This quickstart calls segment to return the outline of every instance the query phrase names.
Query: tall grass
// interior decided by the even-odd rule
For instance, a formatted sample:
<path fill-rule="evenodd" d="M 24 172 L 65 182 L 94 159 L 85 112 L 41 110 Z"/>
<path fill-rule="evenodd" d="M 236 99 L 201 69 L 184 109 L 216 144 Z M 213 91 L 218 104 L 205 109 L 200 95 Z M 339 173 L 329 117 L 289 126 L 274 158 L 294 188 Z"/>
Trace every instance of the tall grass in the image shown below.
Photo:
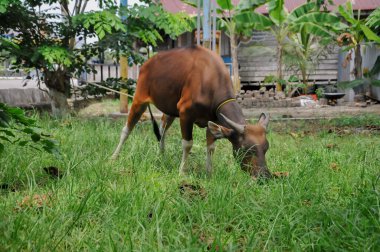
<path fill-rule="evenodd" d="M 341 134 L 334 131 L 330 133 L 326 128 L 308 133 L 307 125 L 297 130 L 276 124 L 272 128 L 283 128 L 281 132 L 271 131 L 268 136 L 271 147 L 267 155 L 268 165 L 272 171 L 289 171 L 290 177 L 265 182 L 255 181 L 242 171 L 233 159 L 230 145 L 226 140 L 218 141 L 213 161 L 215 170 L 212 178 L 205 177 L 205 131 L 195 127 L 194 145 L 190 159 L 191 173 L 185 177 L 179 176 L 178 171 L 181 155 L 181 140 L 178 123 L 174 124 L 168 133 L 165 156 L 160 155 L 158 146 L 149 123 L 139 124 L 127 142 L 118 160 L 110 163 L 109 158 L 117 143 L 124 120 L 70 118 L 66 122 L 44 118 L 42 125 L 60 141 L 63 156 L 60 161 L 47 154 L 8 146 L 4 155 L 0 157 L 0 183 L 9 187 L 0 190 L 0 251 L 36 250 L 41 251 L 53 250 L 146 251 L 193 251 L 212 250 L 243 251 L 313 250 L 336 251 L 343 250 L 366 251 L 380 251 L 380 141 L 379 134 L 373 133 Z M 43 167 L 54 166 L 65 172 L 62 179 L 54 179 L 44 172 Z M 40 207 L 34 203 L 22 204 L 25 196 L 47 195 Z M 318 129 L 319 123 L 311 126 Z"/>

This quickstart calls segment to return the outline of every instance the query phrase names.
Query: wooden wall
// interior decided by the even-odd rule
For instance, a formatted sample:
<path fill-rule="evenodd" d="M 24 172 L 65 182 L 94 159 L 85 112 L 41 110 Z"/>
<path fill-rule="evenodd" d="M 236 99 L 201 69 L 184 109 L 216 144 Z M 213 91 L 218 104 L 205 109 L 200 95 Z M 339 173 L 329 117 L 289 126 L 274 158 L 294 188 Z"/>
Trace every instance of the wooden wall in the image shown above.
<path fill-rule="evenodd" d="M 239 71 L 242 85 L 261 85 L 266 75 L 276 75 L 276 48 L 277 44 L 274 37 L 269 32 L 255 32 L 250 42 L 244 43 L 240 43 L 238 54 L 239 67 L 240 67 Z M 316 70 L 309 75 L 309 83 L 325 84 L 337 82 L 338 68 L 338 54 L 339 48 L 335 46 L 325 57 L 320 60 L 319 64 L 316 68 Z M 284 68 L 285 77 L 295 74 L 294 71 Z"/>

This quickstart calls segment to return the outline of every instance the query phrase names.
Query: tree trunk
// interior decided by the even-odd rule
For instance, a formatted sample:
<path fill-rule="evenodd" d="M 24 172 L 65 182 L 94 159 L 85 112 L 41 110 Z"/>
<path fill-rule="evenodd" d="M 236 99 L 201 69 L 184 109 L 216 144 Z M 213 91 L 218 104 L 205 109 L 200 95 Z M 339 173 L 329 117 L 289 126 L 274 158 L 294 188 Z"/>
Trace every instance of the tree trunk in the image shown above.
<path fill-rule="evenodd" d="M 300 66 L 301 73 L 302 77 L 302 83 L 306 85 L 308 84 L 307 81 L 307 71 L 305 66 Z"/>
<path fill-rule="evenodd" d="M 281 42 L 278 42 L 277 49 L 277 75 L 278 81 L 276 87 L 277 92 L 278 91 L 282 91 L 282 87 L 280 82 L 279 84 L 279 80 L 282 80 L 283 78 L 282 68 L 283 56 L 283 51 L 282 47 Z"/>
<path fill-rule="evenodd" d="M 233 85 L 235 93 L 236 94 L 238 94 L 239 93 L 241 88 L 240 84 L 239 71 L 238 63 L 237 50 L 237 40 L 235 32 L 233 31 L 234 32 L 230 32 L 231 53 L 232 59 L 232 67 L 233 81 Z"/>
<path fill-rule="evenodd" d="M 356 44 L 358 45 L 355 48 L 355 57 L 354 62 L 355 72 L 354 70 L 355 79 L 361 79 L 363 77 L 362 66 L 362 61 L 361 48 L 360 44 Z"/>
<path fill-rule="evenodd" d="M 53 116 L 58 117 L 64 117 L 69 113 L 70 109 L 67 100 L 70 94 L 70 77 L 65 70 L 59 69 L 54 71 L 50 71 L 46 68 L 44 71 L 44 82 L 49 90 L 49 95 L 52 101 L 52 112 Z"/>
<path fill-rule="evenodd" d="M 54 117 L 58 117 L 60 118 L 65 116 L 68 115 L 68 114 L 70 110 L 66 95 L 63 93 L 53 89 L 54 88 L 49 88 L 49 95 L 51 99 L 52 116 L 53 115 Z"/>
<path fill-rule="evenodd" d="M 355 55 L 354 62 L 354 73 L 355 79 L 361 79 L 363 78 L 362 63 L 361 47 L 360 44 L 357 44 L 354 50 Z M 367 90 L 363 83 L 360 85 L 354 88 L 355 93 L 365 95 Z"/>

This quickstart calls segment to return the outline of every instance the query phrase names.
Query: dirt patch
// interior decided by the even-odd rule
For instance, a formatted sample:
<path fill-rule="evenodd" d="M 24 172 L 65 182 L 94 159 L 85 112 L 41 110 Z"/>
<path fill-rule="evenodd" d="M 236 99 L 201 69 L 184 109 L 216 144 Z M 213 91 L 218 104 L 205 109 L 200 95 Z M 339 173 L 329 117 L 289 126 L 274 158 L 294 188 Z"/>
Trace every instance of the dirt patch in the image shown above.
<path fill-rule="evenodd" d="M 179 186 L 180 193 L 184 196 L 190 198 L 194 198 L 199 197 L 203 199 L 207 196 L 207 193 L 205 189 L 199 185 L 197 184 L 192 184 L 185 181 L 182 181 Z"/>
<path fill-rule="evenodd" d="M 78 111 L 78 115 L 81 116 L 85 117 L 100 116 L 104 116 L 109 114 L 115 112 L 119 111 L 119 100 L 105 99 L 102 101 L 94 101 L 87 106 L 79 110 Z"/>
<path fill-rule="evenodd" d="M 264 111 L 270 115 L 272 121 L 279 120 L 277 121 L 304 119 L 327 119 L 336 118 L 344 116 L 352 116 L 370 114 L 380 115 L 380 104 L 373 104 L 364 108 L 350 105 L 349 103 L 345 105 L 337 106 L 326 106 L 310 108 L 310 107 L 264 108 L 255 108 L 243 109 L 243 113 L 247 119 L 251 119 L 254 121 L 259 118 L 260 114 Z M 107 116 L 119 113 L 119 101 L 114 99 L 104 99 L 101 101 L 94 101 L 86 107 L 78 111 L 78 115 L 86 117 L 97 116 Z M 152 110 L 154 114 L 157 114 L 157 118 L 161 116 L 161 112 L 152 105 Z M 125 117 L 125 114 L 121 115 Z"/>

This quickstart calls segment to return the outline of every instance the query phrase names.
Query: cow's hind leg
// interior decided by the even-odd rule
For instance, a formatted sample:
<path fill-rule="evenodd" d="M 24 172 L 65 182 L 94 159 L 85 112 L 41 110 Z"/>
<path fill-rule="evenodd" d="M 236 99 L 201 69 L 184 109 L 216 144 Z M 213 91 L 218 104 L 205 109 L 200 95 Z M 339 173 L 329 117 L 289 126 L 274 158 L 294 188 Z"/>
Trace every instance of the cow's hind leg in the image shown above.
<path fill-rule="evenodd" d="M 165 148 L 165 138 L 167 130 L 169 129 L 173 122 L 175 118 L 175 117 L 164 114 L 163 115 L 161 121 L 160 130 L 161 138 L 160 145 L 160 149 L 162 153 L 164 152 Z"/>
<path fill-rule="evenodd" d="M 180 115 L 180 122 L 182 138 L 182 158 L 179 171 L 180 174 L 185 174 L 187 171 L 187 160 L 193 144 L 192 136 L 193 126 L 193 122 L 183 115 Z"/>
<path fill-rule="evenodd" d="M 132 131 L 134 127 L 139 120 L 142 114 L 143 114 L 147 107 L 148 103 L 138 103 L 134 101 L 131 108 L 126 125 L 123 128 L 120 137 L 119 143 L 111 158 L 115 160 L 118 156 L 124 143 L 125 142 Z"/>
<path fill-rule="evenodd" d="M 207 126 L 206 135 L 207 146 L 206 153 L 206 167 L 207 175 L 210 176 L 211 176 L 212 172 L 212 157 L 215 150 L 215 143 L 216 139 L 215 138 L 208 127 Z"/>

